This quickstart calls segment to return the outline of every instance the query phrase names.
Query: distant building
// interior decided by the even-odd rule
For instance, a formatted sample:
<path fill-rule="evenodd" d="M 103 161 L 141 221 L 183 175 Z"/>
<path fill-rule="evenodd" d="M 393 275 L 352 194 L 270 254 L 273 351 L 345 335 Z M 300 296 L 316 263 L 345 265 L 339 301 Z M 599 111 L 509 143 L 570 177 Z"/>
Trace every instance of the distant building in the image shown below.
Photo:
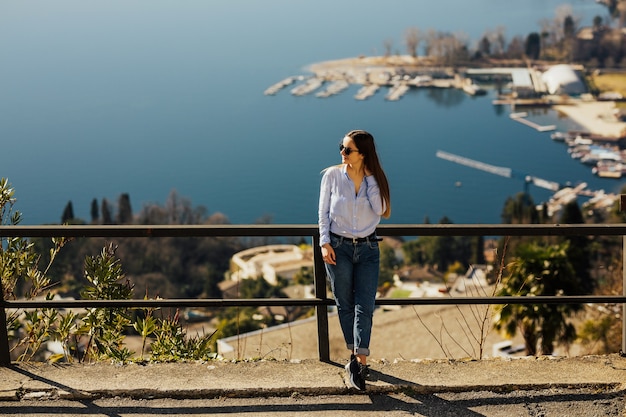
<path fill-rule="evenodd" d="M 234 255 L 231 260 L 231 280 L 250 279 L 256 279 L 262 277 L 269 283 L 273 285 L 277 285 L 279 276 L 286 279 L 292 279 L 295 274 L 303 267 L 313 267 L 313 258 L 312 249 L 308 247 L 304 249 L 300 246 L 288 244 L 280 244 L 278 245 L 269 245 L 252 248 L 242 251 Z"/>

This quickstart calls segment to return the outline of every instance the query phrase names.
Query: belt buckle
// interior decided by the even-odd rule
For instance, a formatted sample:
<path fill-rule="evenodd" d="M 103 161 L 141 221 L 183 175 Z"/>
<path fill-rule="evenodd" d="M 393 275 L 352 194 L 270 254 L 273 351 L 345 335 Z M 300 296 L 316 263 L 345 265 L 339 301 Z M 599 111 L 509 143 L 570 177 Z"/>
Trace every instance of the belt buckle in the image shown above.
<path fill-rule="evenodd" d="M 353 245 L 358 243 L 358 238 L 352 238 L 352 243 Z"/>

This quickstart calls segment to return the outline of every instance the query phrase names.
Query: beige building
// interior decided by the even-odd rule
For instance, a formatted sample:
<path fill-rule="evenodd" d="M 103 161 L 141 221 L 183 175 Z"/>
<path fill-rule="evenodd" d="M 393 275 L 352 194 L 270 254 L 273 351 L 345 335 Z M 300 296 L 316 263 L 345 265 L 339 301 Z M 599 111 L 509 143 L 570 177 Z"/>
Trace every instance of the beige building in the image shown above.
<path fill-rule="evenodd" d="M 278 277 L 286 279 L 292 279 L 295 274 L 303 267 L 313 267 L 313 255 L 311 247 L 302 247 L 297 245 L 287 244 L 277 244 L 251 248 L 240 252 L 234 255 L 231 260 L 231 270 L 230 279 L 234 281 L 242 279 L 256 279 L 262 277 L 270 284 L 275 285 L 278 283 Z"/>

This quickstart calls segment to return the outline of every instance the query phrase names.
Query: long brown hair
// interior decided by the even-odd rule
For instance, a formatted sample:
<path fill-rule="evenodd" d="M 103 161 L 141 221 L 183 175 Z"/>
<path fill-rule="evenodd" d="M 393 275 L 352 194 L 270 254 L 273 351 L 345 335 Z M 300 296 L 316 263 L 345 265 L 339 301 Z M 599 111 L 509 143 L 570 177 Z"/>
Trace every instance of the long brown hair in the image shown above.
<path fill-rule="evenodd" d="M 389 183 L 380 163 L 376 150 L 373 136 L 369 133 L 363 130 L 352 130 L 345 135 L 353 140 L 360 154 L 364 155 L 364 160 L 363 161 L 368 170 L 372 172 L 379 186 L 381 195 L 382 202 L 384 203 L 385 209 L 382 215 L 385 218 L 389 218 L 391 211 L 390 194 Z"/>

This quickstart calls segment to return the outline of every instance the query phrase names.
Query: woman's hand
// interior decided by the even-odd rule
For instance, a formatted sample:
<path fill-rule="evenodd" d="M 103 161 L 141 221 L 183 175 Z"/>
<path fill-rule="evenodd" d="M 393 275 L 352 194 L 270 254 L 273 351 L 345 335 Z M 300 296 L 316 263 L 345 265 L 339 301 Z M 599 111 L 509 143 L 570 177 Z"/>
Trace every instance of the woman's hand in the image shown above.
<path fill-rule="evenodd" d="M 321 247 L 321 252 L 324 262 L 332 265 L 336 265 L 335 253 L 333 248 L 332 247 L 328 242 Z"/>

